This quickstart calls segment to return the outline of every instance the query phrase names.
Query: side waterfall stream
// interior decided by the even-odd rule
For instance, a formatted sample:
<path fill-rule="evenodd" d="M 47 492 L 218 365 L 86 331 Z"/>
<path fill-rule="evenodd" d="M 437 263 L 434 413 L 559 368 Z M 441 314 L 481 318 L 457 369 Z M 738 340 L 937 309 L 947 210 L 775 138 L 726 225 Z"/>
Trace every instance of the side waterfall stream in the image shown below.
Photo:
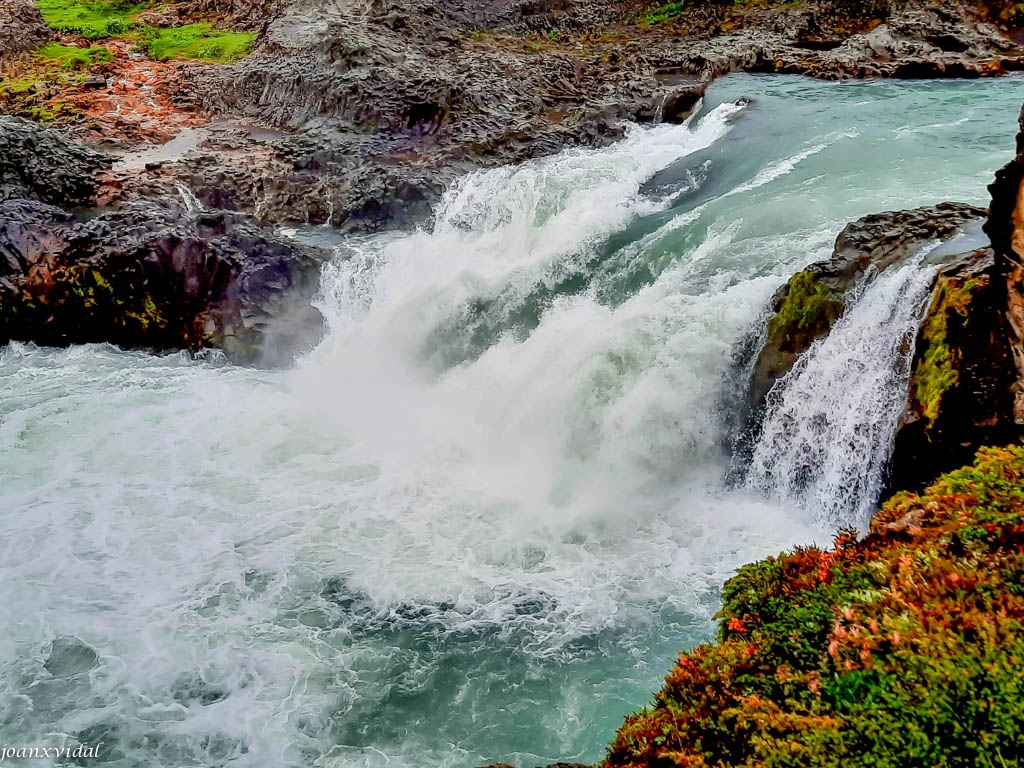
<path fill-rule="evenodd" d="M 0 353 L 0 739 L 9 745 L 103 742 L 102 761 L 114 766 L 456 766 L 598 760 L 624 714 L 647 702 L 680 649 L 710 637 L 721 582 L 740 564 L 802 542 L 827 543 L 838 525 L 864 525 L 874 500 L 900 380 L 900 346 L 926 289 L 928 273 L 912 267 L 887 273 L 868 289 L 777 395 L 746 487 L 728 489 L 723 404 L 734 347 L 758 320 L 771 294 L 796 270 L 828 255 L 839 229 L 859 215 L 951 199 L 986 204 L 985 187 L 1010 146 L 1024 81 L 819 83 L 796 78 L 735 76 L 719 81 L 690 125 L 636 128 L 618 145 L 470 175 L 448 192 L 429 231 L 336 239 L 338 258 L 324 271 L 322 307 L 331 325 L 326 340 L 287 371 L 260 371 L 182 355 L 154 357 L 100 345 L 57 350 L 14 344 Z M 815 414 L 839 414 L 823 432 Z"/>

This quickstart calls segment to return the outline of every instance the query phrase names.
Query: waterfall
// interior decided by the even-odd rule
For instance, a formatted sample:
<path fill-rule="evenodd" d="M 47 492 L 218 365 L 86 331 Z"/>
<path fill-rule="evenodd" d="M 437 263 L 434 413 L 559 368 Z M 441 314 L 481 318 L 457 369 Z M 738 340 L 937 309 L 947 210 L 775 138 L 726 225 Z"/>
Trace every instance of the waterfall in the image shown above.
<path fill-rule="evenodd" d="M 734 351 L 783 279 L 830 254 L 841 227 L 867 213 L 934 203 L 936 195 L 979 202 L 1014 133 L 1004 117 L 1024 100 L 1024 81 L 832 84 L 798 78 L 731 76 L 712 85 L 706 107 L 689 123 L 633 127 L 622 142 L 472 173 L 452 186 L 423 230 L 353 235 L 314 225 L 281 232 L 316 245 L 337 244 L 338 257 L 324 266 L 318 303 L 330 327 L 322 344 L 285 371 L 229 365 L 218 358 L 126 352 L 102 343 L 61 349 L 14 343 L 0 350 L 0 618 L 0 731 L 6 744 L 97 743 L 117 765 L 229 768 L 465 768 L 495 764 L 597 763 L 624 715 L 650 700 L 676 652 L 711 637 L 723 582 L 742 564 L 805 542 L 827 542 L 836 524 L 817 524 L 814 491 L 825 494 L 823 444 L 844 455 L 858 489 L 829 513 L 851 521 L 884 457 L 906 378 L 905 348 L 930 277 L 927 267 L 884 273 L 849 300 L 849 314 L 776 393 L 750 490 L 720 483 L 729 461 L 721 411 Z M 952 128 L 947 115 L 967 109 L 976 117 Z M 867 448 L 844 446 L 860 425 Z M 883 398 L 884 376 L 897 383 L 893 400 Z M 847 421 L 812 432 L 817 419 Z"/>
<path fill-rule="evenodd" d="M 762 430 L 752 454 L 746 480 L 747 487 L 775 501 L 788 502 L 817 515 L 820 523 L 832 527 L 847 525 L 862 527 L 868 520 L 881 491 L 885 468 L 892 450 L 896 426 L 905 405 L 916 335 L 938 267 L 921 264 L 934 244 L 901 267 L 876 276 L 869 274 L 848 299 L 847 309 L 828 336 L 814 344 L 769 394 Z"/>
<path fill-rule="evenodd" d="M 176 186 L 183 203 L 187 212 L 192 213 L 198 212 L 203 210 L 203 206 L 201 202 L 190 188 L 181 182 L 176 182 Z"/>

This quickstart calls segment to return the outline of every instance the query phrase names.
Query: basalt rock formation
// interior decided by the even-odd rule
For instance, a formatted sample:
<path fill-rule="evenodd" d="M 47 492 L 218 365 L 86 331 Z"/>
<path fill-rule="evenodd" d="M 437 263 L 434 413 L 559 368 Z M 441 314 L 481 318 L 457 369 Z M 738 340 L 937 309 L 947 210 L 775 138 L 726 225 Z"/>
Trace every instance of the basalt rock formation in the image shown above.
<path fill-rule="evenodd" d="M 0 203 L 0 345 L 16 339 L 54 346 L 105 341 L 126 348 L 160 351 L 220 348 L 234 361 L 276 365 L 319 340 L 324 320 L 309 302 L 317 288 L 324 253 L 278 237 L 245 215 L 220 211 L 190 213 L 177 209 L 138 202 L 80 223 L 56 207 L 32 201 L 14 200 Z"/>
<path fill-rule="evenodd" d="M 31 50 L 44 43 L 52 37 L 52 32 L 46 24 L 38 7 L 30 0 L 0 0 L 0 55 Z"/>
<path fill-rule="evenodd" d="M 93 203 L 100 180 L 100 173 L 109 168 L 112 161 L 99 153 L 72 140 L 57 130 L 46 129 L 26 119 L 0 115 L 0 201 L 17 198 L 40 201 L 62 206 L 83 207 Z"/>
<path fill-rule="evenodd" d="M 669 4 L 659 17 L 659 3 L 634 0 L 491 0 L 487 2 L 404 0 L 280 0 L 269 12 L 260 4 L 261 32 L 252 55 L 230 67 L 184 65 L 180 71 L 182 104 L 201 112 L 274 130 L 243 131 L 229 147 L 213 139 L 191 153 L 152 172 L 139 170 L 121 184 L 124 190 L 163 190 L 170 178 L 187 183 L 206 203 L 250 211 L 275 222 L 326 222 L 353 231 L 423 222 L 447 183 L 472 168 L 519 162 L 575 145 L 599 146 L 621 138 L 625 121 L 685 120 L 715 76 L 741 71 L 800 73 L 823 78 L 989 76 L 1024 66 L 1024 50 L 1011 38 L 1015 32 L 999 3 L 843 1 Z M 250 155 L 258 156 L 264 173 L 253 174 Z"/>

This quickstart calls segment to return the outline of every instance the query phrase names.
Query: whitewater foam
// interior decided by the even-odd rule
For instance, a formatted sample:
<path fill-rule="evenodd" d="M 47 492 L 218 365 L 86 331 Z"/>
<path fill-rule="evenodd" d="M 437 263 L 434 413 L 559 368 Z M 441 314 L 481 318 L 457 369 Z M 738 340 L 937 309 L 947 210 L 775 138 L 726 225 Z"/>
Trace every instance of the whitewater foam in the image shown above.
<path fill-rule="evenodd" d="M 753 90 L 762 95 L 749 107 L 715 106 L 689 125 L 634 129 L 623 144 L 469 176 L 449 192 L 430 231 L 341 239 L 337 260 L 324 271 L 322 306 L 331 326 L 325 342 L 291 371 L 255 371 L 208 359 L 126 353 L 101 345 L 58 351 L 13 344 L 0 353 L 0 641 L 0 731 L 7 741 L 102 741 L 114 766 L 455 766 L 597 760 L 615 727 L 657 687 L 675 651 L 709 636 L 721 581 L 741 562 L 828 534 L 796 503 L 767 501 L 750 490 L 724 490 L 719 405 L 733 349 L 779 284 L 810 260 L 822 258 L 843 223 L 898 199 L 907 206 L 928 202 L 940 186 L 970 200 L 985 192 L 977 146 L 941 150 L 955 180 L 933 175 L 939 163 L 907 154 L 903 179 L 890 180 L 892 163 L 869 126 L 895 113 L 934 125 L 949 108 L 933 90 L 905 111 L 886 103 L 845 112 L 827 85 L 761 79 L 726 80 L 713 86 L 732 100 Z M 757 180 L 757 189 L 708 201 L 697 211 L 642 190 L 665 164 L 697 162 L 722 192 Z M 1020 100 L 1007 82 L 971 85 L 981 116 Z M 842 139 L 834 126 L 862 120 L 863 135 Z M 336 234 L 316 227 L 294 233 L 336 243 Z"/>
<path fill-rule="evenodd" d="M 897 423 L 904 410 L 916 335 L 938 266 L 922 264 L 937 243 L 926 247 L 907 263 L 876 278 L 869 271 L 863 284 L 849 293 L 847 309 L 828 335 L 814 344 L 768 395 L 761 432 L 751 458 L 746 486 L 778 501 L 793 503 L 816 514 L 824 525 L 865 528 L 880 493 L 885 467 L 891 453 Z"/>

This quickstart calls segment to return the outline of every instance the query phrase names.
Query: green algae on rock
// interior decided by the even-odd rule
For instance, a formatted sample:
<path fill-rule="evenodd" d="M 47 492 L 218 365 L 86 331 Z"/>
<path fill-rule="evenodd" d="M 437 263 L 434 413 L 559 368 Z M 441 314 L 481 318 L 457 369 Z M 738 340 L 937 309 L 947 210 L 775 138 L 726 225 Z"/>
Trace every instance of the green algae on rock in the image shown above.
<path fill-rule="evenodd" d="M 989 275 L 955 275 L 942 275 L 937 279 L 932 301 L 926 320 L 921 326 L 920 337 L 923 343 L 910 384 L 910 399 L 920 404 L 922 414 L 929 429 L 938 419 L 943 395 L 959 382 L 959 362 L 963 359 L 959 349 L 950 349 L 948 335 L 950 323 L 955 323 L 962 327 L 967 321 L 975 292 L 990 282 Z"/>
<path fill-rule="evenodd" d="M 1015 765 L 1024 748 L 1024 684 L 1019 673 L 1024 656 L 1024 447 L 982 449 L 975 464 L 942 477 L 921 495 L 904 493 L 892 498 L 874 519 L 870 535 L 859 542 L 850 532 L 840 532 L 831 551 L 808 547 L 746 566 L 724 587 L 718 642 L 683 653 L 651 707 L 629 716 L 609 749 L 606 766 L 798 766 Z"/>

